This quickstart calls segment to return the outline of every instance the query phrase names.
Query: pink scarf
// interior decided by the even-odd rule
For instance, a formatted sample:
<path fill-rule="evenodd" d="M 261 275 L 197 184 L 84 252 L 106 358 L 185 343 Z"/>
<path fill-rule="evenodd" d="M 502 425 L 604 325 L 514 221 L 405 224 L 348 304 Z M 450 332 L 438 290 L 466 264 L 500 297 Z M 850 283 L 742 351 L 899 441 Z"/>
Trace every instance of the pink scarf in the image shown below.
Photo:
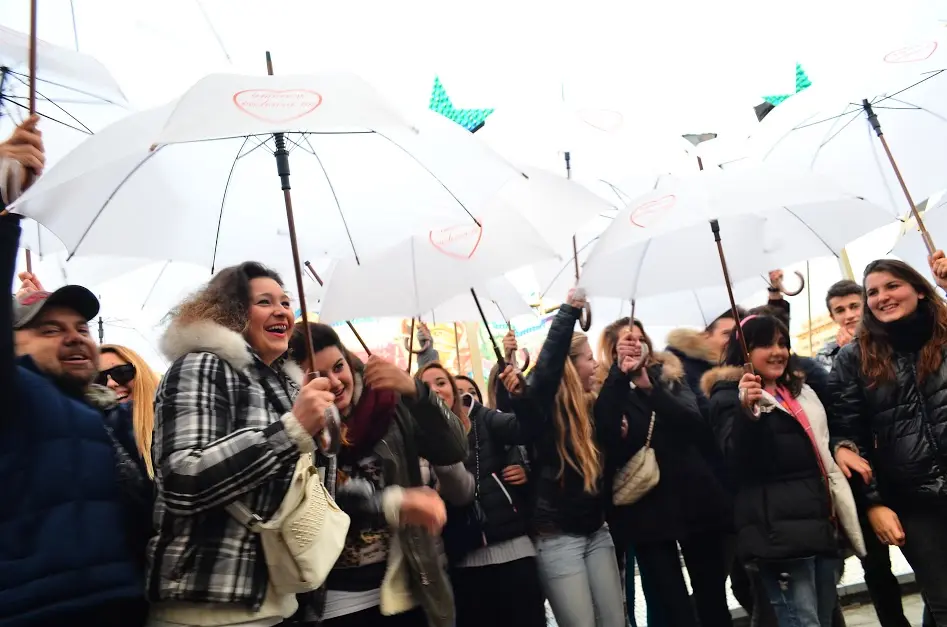
<path fill-rule="evenodd" d="M 776 390 L 775 398 L 797 421 L 803 428 L 809 439 L 815 453 L 817 461 L 827 489 L 830 503 L 832 503 L 832 496 L 829 487 L 829 477 L 815 436 L 810 422 L 806 414 L 798 400 L 783 386 L 779 386 Z"/>

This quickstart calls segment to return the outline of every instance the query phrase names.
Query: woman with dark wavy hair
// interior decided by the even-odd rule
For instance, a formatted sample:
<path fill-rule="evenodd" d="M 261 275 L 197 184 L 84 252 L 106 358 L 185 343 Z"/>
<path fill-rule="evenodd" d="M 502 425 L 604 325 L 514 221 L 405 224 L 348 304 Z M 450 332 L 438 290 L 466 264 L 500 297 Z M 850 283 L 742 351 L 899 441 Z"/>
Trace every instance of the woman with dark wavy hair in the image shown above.
<path fill-rule="evenodd" d="M 899 546 L 912 568 L 937 624 L 947 624 L 947 413 L 947 303 L 921 274 L 903 262 L 883 258 L 867 265 L 863 283 L 865 291 L 862 322 L 855 340 L 839 352 L 831 378 L 832 409 L 831 426 L 838 465 L 857 469 L 860 456 L 869 461 L 872 467 L 853 483 L 861 490 L 871 526 L 882 543 Z M 938 283 L 942 288 L 947 282 L 938 277 Z M 935 276 L 939 274 L 935 255 Z"/>
<path fill-rule="evenodd" d="M 850 485 L 831 457 L 826 411 L 791 352 L 789 330 L 779 318 L 771 315 L 752 315 L 744 318 L 734 330 L 726 350 L 724 365 L 705 374 L 701 382 L 710 403 L 710 418 L 725 456 L 735 490 L 734 507 L 738 557 L 757 573 L 780 627 L 831 627 L 838 600 L 836 586 L 843 551 L 842 532 L 859 555 L 866 553 Z M 740 334 L 746 345 L 753 373 L 745 373 Z"/>

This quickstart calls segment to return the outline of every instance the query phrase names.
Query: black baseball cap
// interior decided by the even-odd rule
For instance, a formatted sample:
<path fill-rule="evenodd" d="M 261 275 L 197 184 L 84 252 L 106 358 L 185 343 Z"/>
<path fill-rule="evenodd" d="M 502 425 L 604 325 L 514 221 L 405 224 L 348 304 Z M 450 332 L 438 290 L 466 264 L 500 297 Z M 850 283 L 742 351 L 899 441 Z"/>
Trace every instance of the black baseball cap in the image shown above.
<path fill-rule="evenodd" d="M 13 328 L 18 330 L 29 326 L 43 310 L 49 307 L 60 307 L 72 310 L 79 314 L 87 321 L 92 320 L 98 313 L 100 309 L 100 303 L 93 293 L 84 287 L 76 285 L 67 285 L 52 292 L 42 291 L 30 292 L 14 298 L 13 309 Z"/>

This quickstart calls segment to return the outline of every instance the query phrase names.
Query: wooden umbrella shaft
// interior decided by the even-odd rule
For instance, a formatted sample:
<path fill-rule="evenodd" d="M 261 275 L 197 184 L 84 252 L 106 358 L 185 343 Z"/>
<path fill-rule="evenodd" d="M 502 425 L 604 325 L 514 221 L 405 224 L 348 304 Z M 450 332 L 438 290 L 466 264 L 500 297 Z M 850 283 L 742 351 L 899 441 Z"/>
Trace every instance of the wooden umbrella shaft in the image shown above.
<path fill-rule="evenodd" d="M 311 362 L 314 357 L 313 345 L 304 290 L 304 284 L 301 269 L 302 265 L 298 245 L 292 201 L 290 179 L 289 154 L 285 144 L 285 138 L 283 133 L 273 133 L 274 141 L 276 145 L 275 158 L 283 192 L 290 241 L 302 320 L 307 359 Z M 268 75 L 273 76 L 273 67 L 270 53 L 266 51 L 266 59 Z"/>
<path fill-rule="evenodd" d="M 867 99 L 863 99 L 862 106 L 866 114 L 869 123 L 879 139 L 904 195 L 909 205 L 911 213 L 916 221 L 929 254 L 933 254 L 936 250 L 934 243 L 913 200 L 884 135 L 878 116 L 874 111 L 872 105 Z"/>
<path fill-rule="evenodd" d="M 29 96 L 28 100 L 29 106 L 29 116 L 36 114 L 36 82 L 37 60 L 37 4 L 38 0 L 31 0 L 30 9 L 29 61 Z M 28 273 L 32 274 L 32 259 L 30 250 L 26 248 L 25 253 L 26 266 Z"/>
<path fill-rule="evenodd" d="M 732 314 L 734 321 L 738 328 L 740 325 L 740 317 L 733 293 L 732 285 L 721 240 L 718 220 L 715 219 L 710 221 L 717 248 L 720 262 L 725 281 Z M 748 372 L 752 372 L 749 356 L 744 334 L 738 331 L 737 333 L 743 354 L 745 366 Z"/>

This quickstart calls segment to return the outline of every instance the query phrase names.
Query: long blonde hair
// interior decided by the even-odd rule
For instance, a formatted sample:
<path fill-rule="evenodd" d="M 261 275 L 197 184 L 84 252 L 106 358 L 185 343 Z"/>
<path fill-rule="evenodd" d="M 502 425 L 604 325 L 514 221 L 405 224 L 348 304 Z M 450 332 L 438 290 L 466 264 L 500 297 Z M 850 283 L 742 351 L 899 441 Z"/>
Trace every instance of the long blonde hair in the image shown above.
<path fill-rule="evenodd" d="M 566 463 L 582 476 L 584 481 L 584 491 L 589 494 L 595 494 L 598 489 L 598 481 L 602 473 L 602 456 L 595 443 L 593 435 L 593 425 L 591 413 L 594 397 L 585 391 L 573 361 L 580 353 L 583 347 L 588 344 L 588 338 L 584 333 L 574 332 L 571 340 L 569 358 L 565 360 L 563 376 L 556 394 L 554 414 L 557 439 L 556 445 L 560 460 L 560 466 L 557 479 L 562 479 Z M 571 443 L 571 453 L 567 441 L 568 437 Z"/>
<path fill-rule="evenodd" d="M 135 441 L 139 452 L 145 464 L 149 477 L 154 478 L 154 472 L 151 453 L 154 425 L 154 401 L 160 378 L 140 355 L 134 351 L 122 345 L 106 344 L 99 347 L 100 353 L 112 353 L 125 362 L 134 366 L 136 374 L 131 386 L 131 390 L 133 398 L 133 425 Z"/>

